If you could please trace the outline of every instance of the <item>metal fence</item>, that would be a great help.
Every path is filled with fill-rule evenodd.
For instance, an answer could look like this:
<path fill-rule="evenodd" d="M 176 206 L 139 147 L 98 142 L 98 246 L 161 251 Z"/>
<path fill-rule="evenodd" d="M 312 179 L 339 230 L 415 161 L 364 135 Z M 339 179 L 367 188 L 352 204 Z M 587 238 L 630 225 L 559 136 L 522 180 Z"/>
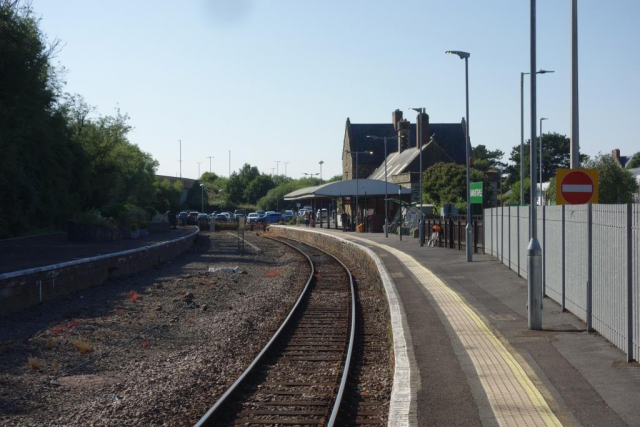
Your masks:
<path fill-rule="evenodd" d="M 587 327 L 598 332 L 628 354 L 628 360 L 638 360 L 640 351 L 640 204 L 619 205 L 589 205 L 545 206 L 538 209 L 538 237 L 542 250 L 543 271 L 542 276 L 544 294 L 587 323 Z M 527 278 L 527 247 L 530 239 L 529 222 L 529 207 L 515 207 L 486 208 L 484 215 L 486 225 L 483 229 L 486 251 L 522 277 Z"/>

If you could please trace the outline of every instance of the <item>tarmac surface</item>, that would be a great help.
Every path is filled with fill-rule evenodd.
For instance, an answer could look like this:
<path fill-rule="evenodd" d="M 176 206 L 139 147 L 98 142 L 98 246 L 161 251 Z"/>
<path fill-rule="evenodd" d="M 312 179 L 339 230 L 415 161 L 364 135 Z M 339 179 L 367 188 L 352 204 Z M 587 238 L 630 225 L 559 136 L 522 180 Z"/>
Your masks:
<path fill-rule="evenodd" d="M 333 234 L 369 248 L 379 256 L 396 286 L 407 317 L 419 379 L 416 399 L 418 426 L 458 425 L 462 426 L 527 425 L 640 426 L 640 366 L 637 362 L 627 363 L 625 354 L 597 333 L 588 333 L 583 322 L 548 298 L 544 298 L 543 331 L 532 331 L 527 328 L 526 281 L 488 255 L 475 255 L 472 263 L 467 263 L 464 251 L 441 248 L 419 247 L 417 239 L 406 237 L 401 242 L 396 235 L 385 239 L 384 234 L 360 234 L 315 228 L 319 232 Z"/>
<path fill-rule="evenodd" d="M 110 242 L 74 242 L 67 240 L 67 233 L 60 233 L 38 236 L 0 240 L 0 274 L 68 262 L 90 257 L 139 248 L 169 241 L 185 236 L 194 231 L 196 227 L 180 227 L 176 230 L 171 230 L 167 232 L 155 233 L 133 240 L 125 240 Z"/>

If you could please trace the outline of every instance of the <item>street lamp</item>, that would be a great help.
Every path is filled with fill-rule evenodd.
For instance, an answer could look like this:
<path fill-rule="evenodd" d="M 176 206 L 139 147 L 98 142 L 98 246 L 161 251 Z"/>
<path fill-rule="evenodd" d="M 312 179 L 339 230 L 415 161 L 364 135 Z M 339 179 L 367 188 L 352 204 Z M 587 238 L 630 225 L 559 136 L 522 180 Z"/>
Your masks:
<path fill-rule="evenodd" d="M 316 176 L 320 174 L 318 173 L 304 173 L 302 174 L 306 176 L 306 177 L 313 178 L 311 177 Z"/>
<path fill-rule="evenodd" d="M 202 201 L 201 212 L 204 213 L 204 184 L 200 184 L 200 186 L 202 190 L 201 203 Z"/>
<path fill-rule="evenodd" d="M 372 155 L 374 151 L 351 151 L 347 150 L 346 153 L 349 154 L 355 154 L 356 156 L 356 209 L 355 207 L 356 213 L 356 219 L 355 223 L 356 227 L 356 231 L 359 224 L 358 212 L 359 208 L 358 203 L 359 191 L 359 187 L 358 164 L 358 155 L 361 154 L 367 154 Z"/>
<path fill-rule="evenodd" d="M 231 152 L 232 151 L 228 150 L 229 156 L 229 177 L 231 177 Z"/>
<path fill-rule="evenodd" d="M 285 176 L 287 176 L 287 166 L 289 162 L 283 162 L 285 166 Z"/>
<path fill-rule="evenodd" d="M 210 173 L 212 173 L 212 171 L 211 160 L 215 157 L 211 156 L 206 157 L 210 160 Z"/>
<path fill-rule="evenodd" d="M 520 205 L 523 206 L 524 204 L 524 116 L 523 112 L 524 108 L 523 104 L 524 82 L 524 76 L 531 74 L 528 72 L 521 72 L 521 80 L 520 84 L 521 88 L 521 135 L 520 158 Z M 555 73 L 553 71 L 545 70 L 540 70 L 535 73 L 537 74 Z"/>
<path fill-rule="evenodd" d="M 543 140 L 542 125 L 542 121 L 544 120 L 548 120 L 548 118 L 541 117 L 540 120 L 540 161 L 539 159 L 540 167 L 539 165 L 540 173 L 539 171 L 540 177 L 540 204 L 542 207 L 543 203 L 542 191 L 543 173 L 543 164 L 542 149 L 543 145 L 542 138 Z"/>
<path fill-rule="evenodd" d="M 446 54 L 454 54 L 465 60 L 466 101 L 466 151 L 466 181 L 467 187 L 466 191 L 467 201 L 467 213 L 466 236 L 466 258 L 467 262 L 472 262 L 472 239 L 471 212 L 470 187 L 470 146 L 469 123 L 469 95 L 468 72 L 468 60 L 470 53 L 459 51 L 447 51 Z"/>
<path fill-rule="evenodd" d="M 181 150 L 181 140 L 177 140 L 179 141 L 180 151 L 179 164 L 180 162 L 180 178 L 182 178 L 182 170 L 181 165 L 182 167 Z"/>
<path fill-rule="evenodd" d="M 419 184 L 420 204 L 419 237 L 419 246 L 424 246 L 424 229 L 423 206 L 423 163 L 422 146 L 423 136 L 422 138 L 423 126 L 422 120 L 423 118 L 424 108 L 409 108 L 419 113 L 418 114 L 418 118 L 421 122 L 416 121 L 416 125 L 418 129 L 419 153 Z"/>
<path fill-rule="evenodd" d="M 198 178 L 199 180 L 201 175 L 200 172 L 200 166 L 202 162 L 196 162 L 198 165 Z"/>
<path fill-rule="evenodd" d="M 321 160 L 319 163 L 320 167 L 320 178 L 322 181 L 322 166 L 324 162 L 324 161 Z"/>
<path fill-rule="evenodd" d="M 274 162 L 276 162 L 276 175 L 279 175 L 279 163 L 282 162 L 278 160 Z"/>
<path fill-rule="evenodd" d="M 534 191 L 530 191 L 530 205 L 529 226 L 531 233 L 531 238 L 527 250 L 527 291 L 528 327 L 532 330 L 542 330 L 542 250 L 537 237 L 537 208 Z M 530 162 L 530 186 L 532 190 L 536 187 L 537 155 L 536 150 L 537 138 L 536 133 L 537 93 L 536 85 L 537 81 L 536 72 L 536 0 L 530 0 L 530 91 L 531 95 L 530 99 L 531 129 Z"/>
<path fill-rule="evenodd" d="M 385 159 L 384 163 L 385 173 L 385 237 L 388 238 L 388 194 L 387 183 L 388 185 L 387 176 L 387 140 L 390 139 L 390 140 L 397 139 L 397 136 L 389 137 L 383 137 L 373 136 L 367 135 L 367 137 L 376 140 L 384 140 L 384 153 Z"/>

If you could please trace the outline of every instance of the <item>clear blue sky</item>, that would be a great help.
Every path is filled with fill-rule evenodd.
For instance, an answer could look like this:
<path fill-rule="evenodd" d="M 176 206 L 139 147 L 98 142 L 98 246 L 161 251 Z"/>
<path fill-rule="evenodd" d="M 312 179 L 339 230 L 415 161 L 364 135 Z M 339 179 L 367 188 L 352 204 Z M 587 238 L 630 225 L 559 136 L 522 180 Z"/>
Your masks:
<path fill-rule="evenodd" d="M 207 156 L 214 156 L 213 172 L 228 175 L 228 149 L 234 171 L 247 162 L 270 174 L 276 160 L 288 161 L 288 176 L 300 177 L 303 172 L 318 172 L 321 159 L 325 178 L 341 173 L 341 151 L 346 117 L 354 123 L 389 123 L 393 109 L 400 108 L 414 121 L 407 107 L 425 107 L 433 123 L 459 122 L 464 114 L 464 61 L 444 54 L 446 50 L 470 51 L 470 127 L 472 142 L 507 152 L 519 142 L 519 72 L 529 70 L 529 0 L 489 0 L 342 1 L 244 0 L 137 1 L 127 0 L 33 0 L 33 7 L 46 34 L 67 44 L 56 59 L 68 69 L 66 91 L 81 94 L 103 114 L 112 114 L 117 106 L 130 115 L 134 130 L 130 139 L 160 162 L 158 173 L 175 176 L 179 169 L 179 138 L 182 142 L 183 176 L 195 178 L 201 161 L 202 173 L 210 168 Z M 637 133 L 640 63 L 638 55 L 640 0 L 579 0 L 580 51 L 580 128 L 582 152 L 592 155 L 619 147 L 625 155 L 640 150 Z M 538 78 L 538 116 L 549 117 L 543 129 L 570 135 L 570 0 L 538 0 L 538 67 L 556 71 Z"/>

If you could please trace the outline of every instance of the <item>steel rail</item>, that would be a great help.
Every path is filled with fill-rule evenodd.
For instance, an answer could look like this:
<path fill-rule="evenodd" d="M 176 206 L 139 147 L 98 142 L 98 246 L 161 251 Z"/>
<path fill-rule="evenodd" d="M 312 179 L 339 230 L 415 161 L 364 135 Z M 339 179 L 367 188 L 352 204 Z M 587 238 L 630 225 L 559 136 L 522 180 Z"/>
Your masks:
<path fill-rule="evenodd" d="M 288 325 L 289 321 L 293 316 L 305 295 L 306 295 L 315 274 L 315 268 L 313 263 L 309 256 L 305 253 L 291 244 L 277 240 L 281 243 L 285 244 L 296 250 L 305 256 L 309 262 L 311 269 L 309 277 L 305 286 L 293 307 L 281 325 L 270 340 L 247 368 L 227 390 L 193 427 L 200 427 L 204 426 L 217 415 L 217 411 L 225 404 L 227 400 L 253 370 L 260 362 L 265 354 L 270 350 L 272 345 L 279 337 L 281 333 Z"/>

